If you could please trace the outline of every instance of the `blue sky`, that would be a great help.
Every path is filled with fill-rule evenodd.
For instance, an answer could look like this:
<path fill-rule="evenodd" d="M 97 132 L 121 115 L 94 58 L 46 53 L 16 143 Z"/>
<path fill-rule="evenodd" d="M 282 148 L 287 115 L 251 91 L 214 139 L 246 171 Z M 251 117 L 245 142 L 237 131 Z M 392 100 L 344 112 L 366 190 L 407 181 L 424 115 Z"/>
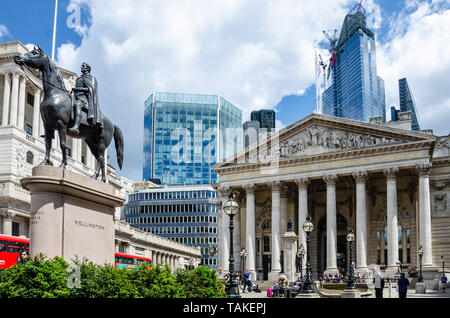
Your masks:
<path fill-rule="evenodd" d="M 290 0 L 283 1 L 265 0 L 209 0 L 156 1 L 146 0 L 59 0 L 57 41 L 57 64 L 78 73 L 81 61 L 89 62 L 93 67 L 93 73 L 99 79 L 101 108 L 126 131 L 125 138 L 128 149 L 128 164 L 123 173 L 134 181 L 140 178 L 142 168 L 143 102 L 154 91 L 219 94 L 244 110 L 244 120 L 248 120 L 251 110 L 262 108 L 276 108 L 278 127 L 285 127 L 311 113 L 315 107 L 314 66 L 314 42 L 324 41 L 322 30 L 340 29 L 345 15 L 359 1 L 345 0 L 326 1 Z M 386 105 L 398 105 L 398 78 L 407 77 L 418 105 L 424 128 L 432 128 L 439 135 L 449 134 L 446 122 L 450 115 L 450 96 L 447 79 L 450 70 L 449 41 L 441 41 L 449 32 L 450 5 L 444 0 L 369 0 L 362 2 L 367 11 L 369 27 L 374 31 L 377 41 L 377 60 L 378 74 L 385 79 L 387 100 Z M 17 40 L 38 45 L 50 56 L 52 43 L 54 0 L 24 0 L 20 1 L 4 1 L 0 15 L 0 42 Z M 80 9 L 81 26 L 85 26 L 83 33 L 69 27 L 67 21 L 74 13 L 73 6 Z M 128 116 L 123 116 L 124 106 L 132 109 Z M 72 11 L 66 11 L 72 3 Z M 327 50 L 321 50 L 324 57 Z"/>

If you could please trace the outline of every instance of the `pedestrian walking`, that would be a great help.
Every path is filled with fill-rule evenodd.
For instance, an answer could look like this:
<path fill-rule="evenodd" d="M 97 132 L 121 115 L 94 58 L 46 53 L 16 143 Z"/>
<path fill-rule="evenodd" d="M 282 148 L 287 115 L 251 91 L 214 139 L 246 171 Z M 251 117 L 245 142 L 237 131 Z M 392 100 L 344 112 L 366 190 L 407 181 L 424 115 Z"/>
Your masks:
<path fill-rule="evenodd" d="M 375 286 L 375 292 L 376 298 L 383 298 L 384 282 L 384 278 L 375 270 L 373 270 L 373 274 L 374 278 L 373 277 L 373 282 Z"/>
<path fill-rule="evenodd" d="M 397 282 L 399 295 L 399 298 L 406 298 L 407 294 L 407 290 L 409 285 L 409 280 L 406 278 L 404 273 L 400 273 L 400 277 Z"/>

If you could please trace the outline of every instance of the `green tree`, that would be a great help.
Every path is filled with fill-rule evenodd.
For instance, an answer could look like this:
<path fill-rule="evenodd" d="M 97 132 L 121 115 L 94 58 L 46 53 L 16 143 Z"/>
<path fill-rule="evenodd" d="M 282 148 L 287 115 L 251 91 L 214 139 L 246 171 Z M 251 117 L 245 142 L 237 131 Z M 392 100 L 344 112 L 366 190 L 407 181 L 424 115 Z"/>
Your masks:
<path fill-rule="evenodd" d="M 36 298 L 64 298 L 70 296 L 70 291 L 67 286 L 67 269 L 69 264 L 61 258 L 56 257 L 52 260 L 46 260 L 42 254 L 32 258 L 26 263 L 22 264 L 18 264 L 10 268 L 3 271 L 0 283 L 0 298 L 11 298 L 15 297 Z"/>
<path fill-rule="evenodd" d="M 203 266 L 199 266 L 193 270 L 182 270 L 176 273 L 176 278 L 179 284 L 182 285 L 187 298 L 225 298 L 228 296 L 224 291 L 224 283 L 220 280 L 217 279 L 217 275 L 214 270 L 208 268 Z"/>
<path fill-rule="evenodd" d="M 130 270 L 123 269 L 119 269 L 107 264 L 102 266 L 94 264 L 86 260 L 74 260 L 74 266 L 69 274 L 73 275 L 77 269 L 80 276 L 79 287 L 78 289 L 76 285 L 71 290 L 71 297 L 78 298 L 132 298 L 140 296 L 139 291 L 134 281 L 130 279 Z"/>
<path fill-rule="evenodd" d="M 144 263 L 136 270 L 130 272 L 131 280 L 135 282 L 139 289 L 139 293 L 142 297 L 149 298 L 185 298 L 186 296 L 182 286 L 178 283 L 174 275 L 172 274 L 168 265 L 163 266 L 157 265 L 156 267 L 150 268 Z"/>

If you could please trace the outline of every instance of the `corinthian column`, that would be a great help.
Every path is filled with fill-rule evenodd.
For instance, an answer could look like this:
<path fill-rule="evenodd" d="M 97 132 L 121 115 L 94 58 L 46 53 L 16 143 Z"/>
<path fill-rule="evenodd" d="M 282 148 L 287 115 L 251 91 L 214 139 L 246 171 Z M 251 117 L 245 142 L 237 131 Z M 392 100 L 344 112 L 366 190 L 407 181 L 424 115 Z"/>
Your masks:
<path fill-rule="evenodd" d="M 268 184 L 272 191 L 272 213 L 271 217 L 272 243 L 271 269 L 271 271 L 269 274 L 269 280 L 277 280 L 278 276 L 281 271 L 281 266 L 280 262 L 281 250 L 280 243 L 281 245 L 280 224 L 280 198 L 281 182 L 275 181 Z"/>
<path fill-rule="evenodd" d="M 366 206 L 366 189 L 365 187 L 368 176 L 367 171 L 359 171 L 352 174 L 356 182 L 356 263 L 357 271 L 362 274 L 364 273 L 368 273 L 367 260 L 367 221 L 366 217 L 367 213 Z"/>
<path fill-rule="evenodd" d="M 306 233 L 302 229 L 307 217 L 308 213 L 308 186 L 310 182 L 309 178 L 303 178 L 299 178 L 295 179 L 295 183 L 297 184 L 298 188 L 299 199 L 298 203 L 298 235 L 299 239 L 298 248 L 302 245 L 306 250 Z M 303 267 L 307 264 L 304 264 Z"/>
<path fill-rule="evenodd" d="M 26 81 L 26 77 L 22 76 L 20 80 L 19 91 L 19 96 L 18 115 L 18 119 L 17 124 L 18 122 L 18 128 L 22 130 L 24 129 L 25 115 L 25 109 Z"/>
<path fill-rule="evenodd" d="M 255 199 L 254 195 L 255 185 L 253 184 L 248 184 L 243 186 L 243 187 L 246 192 L 246 250 L 248 254 L 246 261 L 246 269 L 250 269 L 253 277 L 251 278 L 256 279 L 255 262 L 256 264 L 256 248 L 255 241 L 256 237 L 255 228 Z"/>
<path fill-rule="evenodd" d="M 0 210 L 0 216 L 2 217 L 3 225 L 3 234 L 6 235 L 11 236 L 12 234 L 12 221 L 15 216 L 15 213 L 7 210 L 8 209 L 3 209 L 5 210 Z"/>
<path fill-rule="evenodd" d="M 217 189 L 218 195 L 221 201 L 219 213 L 219 218 L 221 219 L 221 223 L 219 227 L 219 242 L 218 246 L 222 248 L 219 249 L 219 261 L 222 263 L 218 265 L 221 265 L 225 273 L 229 271 L 229 241 L 230 237 L 229 232 L 229 216 L 223 211 L 223 207 L 225 203 L 228 199 L 229 189 L 228 187 L 221 187 Z"/>
<path fill-rule="evenodd" d="M 399 170 L 399 169 L 394 167 L 383 170 L 387 180 L 387 234 L 388 248 L 387 271 L 396 271 L 397 267 L 396 263 L 399 259 L 398 254 L 398 216 L 397 197 L 396 176 Z"/>
<path fill-rule="evenodd" d="M 19 86 L 19 78 L 20 74 L 16 71 L 12 71 L 12 84 L 11 97 L 10 108 L 11 106 L 10 113 L 10 117 L 9 124 L 13 126 L 17 126 L 17 116 L 18 106 Z"/>
<path fill-rule="evenodd" d="M 7 126 L 9 122 L 8 123 L 9 115 L 10 104 L 11 84 L 10 73 L 8 70 L 4 72 L 5 78 L 4 85 L 3 102 L 2 117 L 2 121 L 1 125 L 3 126 Z"/>
<path fill-rule="evenodd" d="M 327 267 L 325 273 L 334 275 L 338 273 L 336 255 L 337 257 L 337 227 L 336 204 L 336 184 L 337 176 L 334 174 L 322 177 L 326 183 L 327 187 L 327 249 L 327 262 L 326 260 Z"/>
<path fill-rule="evenodd" d="M 32 133 L 33 137 L 36 139 L 40 138 L 39 137 L 39 129 L 40 109 L 40 89 L 36 88 L 34 92 L 34 97 L 33 114 Z"/>
<path fill-rule="evenodd" d="M 424 163 L 416 166 L 416 170 L 419 175 L 419 241 L 424 251 L 422 262 L 423 267 L 432 266 L 432 244 L 431 221 L 430 189 L 429 182 L 429 178 L 431 170 L 432 164 L 430 163 Z"/>
<path fill-rule="evenodd" d="M 282 235 L 286 232 L 287 228 L 288 216 L 288 206 L 289 190 L 286 186 L 282 186 L 280 190 L 280 235 Z"/>

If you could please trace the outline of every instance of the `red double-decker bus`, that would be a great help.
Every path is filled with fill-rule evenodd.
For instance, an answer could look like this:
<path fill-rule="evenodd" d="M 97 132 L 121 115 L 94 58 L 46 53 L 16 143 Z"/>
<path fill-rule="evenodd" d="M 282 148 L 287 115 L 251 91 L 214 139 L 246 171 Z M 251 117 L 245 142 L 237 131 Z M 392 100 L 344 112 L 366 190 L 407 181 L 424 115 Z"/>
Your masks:
<path fill-rule="evenodd" d="M 0 268 L 8 268 L 16 264 L 20 255 L 21 251 L 29 252 L 29 239 L 3 235 L 0 235 Z"/>
<path fill-rule="evenodd" d="M 10 236 L 0 235 L 0 268 L 8 268 L 16 264 L 21 252 L 25 251 L 29 254 L 29 239 Z M 133 269 L 137 267 L 144 262 L 151 264 L 151 260 L 152 259 L 148 258 L 120 253 L 115 253 L 115 268 L 129 268 Z"/>
<path fill-rule="evenodd" d="M 146 262 L 150 265 L 148 266 L 151 267 L 151 259 L 149 258 L 142 257 L 138 256 L 125 254 L 121 253 L 115 253 L 115 267 L 118 268 L 129 268 L 134 269 L 138 268 L 140 264 Z"/>

